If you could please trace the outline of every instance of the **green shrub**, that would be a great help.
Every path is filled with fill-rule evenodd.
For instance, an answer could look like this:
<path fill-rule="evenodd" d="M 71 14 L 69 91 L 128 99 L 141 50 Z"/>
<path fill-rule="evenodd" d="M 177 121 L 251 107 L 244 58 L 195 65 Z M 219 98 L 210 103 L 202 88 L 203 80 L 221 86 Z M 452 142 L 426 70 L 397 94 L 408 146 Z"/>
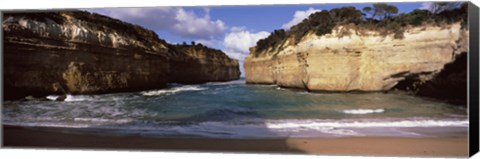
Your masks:
<path fill-rule="evenodd" d="M 430 11 L 417 9 L 409 13 L 405 13 L 397 15 L 399 9 L 394 6 L 383 3 L 374 4 L 372 7 L 367 7 L 363 8 L 364 13 L 354 7 L 345 7 L 332 9 L 328 11 L 326 10 L 314 13 L 300 23 L 290 28 L 290 31 L 276 30 L 266 38 L 258 41 L 257 44 L 255 53 L 256 57 L 260 53 L 267 49 L 272 48 L 278 52 L 279 45 L 288 38 L 294 38 L 293 44 L 298 44 L 303 37 L 309 33 L 314 33 L 318 36 L 320 36 L 331 33 L 336 26 L 343 25 L 354 25 L 358 28 L 362 28 L 368 30 L 374 30 L 378 31 L 385 36 L 393 33 L 395 39 L 403 39 L 405 27 L 410 26 L 418 26 L 427 23 L 437 25 L 444 24 L 444 23 L 448 24 L 461 21 L 462 23 L 462 27 L 465 27 L 467 23 L 467 15 L 468 3 L 465 2 L 461 4 L 459 8 L 450 8 L 438 13 L 431 13 Z M 370 18 L 366 16 L 370 14 Z"/>

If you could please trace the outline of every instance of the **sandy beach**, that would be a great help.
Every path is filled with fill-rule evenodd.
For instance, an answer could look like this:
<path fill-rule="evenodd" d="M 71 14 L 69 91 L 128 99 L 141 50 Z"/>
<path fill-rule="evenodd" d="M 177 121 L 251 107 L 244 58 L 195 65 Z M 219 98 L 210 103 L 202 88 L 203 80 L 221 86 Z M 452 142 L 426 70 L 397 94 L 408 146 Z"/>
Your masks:
<path fill-rule="evenodd" d="M 355 137 L 333 138 L 297 138 L 275 139 L 218 139 L 196 138 L 162 138 L 135 136 L 110 136 L 87 134 L 81 134 L 61 133 L 61 129 L 51 128 L 35 128 L 35 129 L 3 125 L 3 146 L 14 148 L 52 148 L 85 149 L 122 150 L 187 151 L 222 152 L 272 153 L 305 154 L 338 155 L 371 156 L 411 156 L 434 157 L 466 157 L 468 153 L 468 143 L 467 136 L 450 136 L 430 138 L 376 137 Z"/>

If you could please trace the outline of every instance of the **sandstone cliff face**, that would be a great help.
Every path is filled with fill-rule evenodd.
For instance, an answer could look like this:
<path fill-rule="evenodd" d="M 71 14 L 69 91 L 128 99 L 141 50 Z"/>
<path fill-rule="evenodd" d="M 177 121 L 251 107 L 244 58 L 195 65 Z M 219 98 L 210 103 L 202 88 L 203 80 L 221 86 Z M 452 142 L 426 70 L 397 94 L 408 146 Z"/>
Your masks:
<path fill-rule="evenodd" d="M 456 56 L 467 53 L 468 32 L 459 22 L 440 26 L 423 25 L 405 29 L 402 39 L 396 39 L 393 34 L 387 35 L 382 35 L 378 32 L 371 30 L 360 30 L 350 29 L 345 26 L 338 26 L 333 29 L 332 33 L 321 36 L 310 34 L 305 35 L 298 44 L 292 45 L 288 39 L 283 43 L 256 53 L 255 47 L 251 49 L 251 54 L 245 59 L 245 75 L 247 83 L 276 84 L 283 87 L 303 88 L 314 91 L 381 91 L 390 90 L 401 81 L 413 76 L 424 81 L 431 79 L 443 69 L 445 65 L 452 62 Z"/>
<path fill-rule="evenodd" d="M 201 45 L 174 45 L 173 47 L 176 51 L 179 56 L 170 61 L 170 75 L 169 81 L 177 83 L 182 83 L 186 84 L 213 81 L 226 81 L 239 79 L 240 74 L 238 61 L 228 58 L 229 57 L 220 50 L 210 49 Z"/>
<path fill-rule="evenodd" d="M 185 52 L 180 52 L 173 46 L 158 38 L 154 32 L 135 25 L 129 24 L 108 17 L 81 11 L 63 11 L 61 12 L 35 13 L 12 13 L 4 14 L 4 19 L 2 23 L 3 32 L 4 60 L 4 93 L 6 99 L 13 99 L 29 95 L 40 96 L 51 94 L 72 93 L 100 93 L 141 90 L 159 88 L 165 86 L 167 82 L 183 82 L 183 78 L 188 78 L 188 83 L 195 83 L 209 81 L 225 81 L 239 78 L 238 61 L 229 58 L 221 52 L 204 48 L 203 56 L 192 56 Z M 201 74 L 209 71 L 209 67 L 216 67 L 219 73 L 213 74 Z M 176 78 L 176 72 L 182 72 L 184 76 Z M 178 64 L 188 69 L 181 69 Z M 208 56 L 212 51 L 214 55 Z"/>

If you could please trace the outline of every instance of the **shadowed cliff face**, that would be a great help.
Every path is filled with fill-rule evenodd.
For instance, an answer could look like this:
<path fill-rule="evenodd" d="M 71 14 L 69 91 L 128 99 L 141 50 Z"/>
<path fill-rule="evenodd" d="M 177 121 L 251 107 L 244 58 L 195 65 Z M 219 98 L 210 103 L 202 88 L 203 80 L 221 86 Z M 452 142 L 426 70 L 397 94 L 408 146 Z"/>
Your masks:
<path fill-rule="evenodd" d="M 454 61 L 450 63 L 446 64 L 444 68 L 430 80 L 425 80 L 416 76 L 411 76 L 400 82 L 395 86 L 395 89 L 404 90 L 411 92 L 416 95 L 440 99 L 453 104 L 463 105 L 467 105 L 467 68 L 468 58 L 466 53 L 463 53 L 457 56 L 456 56 Z"/>
<path fill-rule="evenodd" d="M 224 53 L 222 51 L 208 48 L 200 44 L 195 45 L 173 45 L 172 47 L 178 54 L 178 58 L 171 58 L 174 59 L 170 61 L 170 77 L 169 79 L 171 82 L 187 84 L 194 83 L 199 83 L 213 81 L 226 81 L 239 79 L 240 73 L 238 61 L 231 59 Z"/>
<path fill-rule="evenodd" d="M 199 83 L 211 81 L 225 81 L 239 78 L 238 62 L 227 57 L 222 51 L 202 47 L 201 55 L 196 55 L 186 52 L 190 48 L 195 48 L 195 46 L 184 46 L 182 50 L 158 38 L 154 32 L 135 25 L 130 24 L 104 16 L 81 11 L 60 11 L 58 12 L 30 13 L 5 13 L 2 25 L 4 36 L 4 75 L 5 99 L 14 99 L 30 95 L 39 96 L 68 93 L 76 94 L 103 93 L 123 91 L 133 91 L 160 88 L 171 82 Z M 214 74 L 208 74 L 212 67 L 218 72 Z M 178 72 L 182 72 L 182 76 L 177 76 Z"/>

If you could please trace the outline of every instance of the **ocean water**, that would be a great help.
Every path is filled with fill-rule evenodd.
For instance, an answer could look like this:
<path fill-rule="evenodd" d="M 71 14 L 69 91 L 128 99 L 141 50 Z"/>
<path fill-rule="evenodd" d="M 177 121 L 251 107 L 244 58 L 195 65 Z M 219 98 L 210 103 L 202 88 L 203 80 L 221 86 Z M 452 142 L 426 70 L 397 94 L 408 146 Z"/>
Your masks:
<path fill-rule="evenodd" d="M 390 136 L 431 137 L 455 133 L 467 133 L 468 123 L 467 112 L 465 108 L 429 99 L 400 94 L 380 93 L 310 93 L 303 91 L 286 89 L 271 85 L 246 85 L 244 80 L 227 82 L 217 82 L 195 85 L 170 84 L 166 89 L 151 90 L 139 92 L 120 93 L 96 95 L 68 95 L 65 101 L 54 101 L 58 96 L 51 95 L 42 100 L 20 101 L 4 101 L 3 105 L 2 120 L 3 124 L 30 127 L 50 127 L 65 128 L 63 132 L 70 133 L 93 133 L 105 135 L 132 135 L 162 137 L 197 137 L 220 138 L 274 138 L 297 137 L 318 137 L 322 138 L 358 136 Z"/>

